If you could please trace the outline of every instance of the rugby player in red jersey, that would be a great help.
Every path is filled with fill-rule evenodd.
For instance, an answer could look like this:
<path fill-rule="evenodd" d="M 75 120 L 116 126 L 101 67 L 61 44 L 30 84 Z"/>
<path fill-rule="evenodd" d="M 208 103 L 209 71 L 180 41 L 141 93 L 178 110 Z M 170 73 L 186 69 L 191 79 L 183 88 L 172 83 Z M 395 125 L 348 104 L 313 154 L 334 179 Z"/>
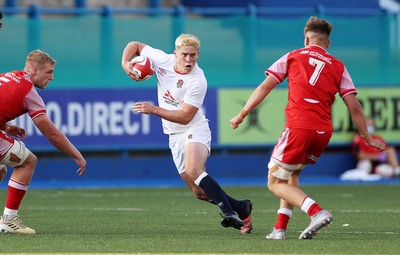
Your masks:
<path fill-rule="evenodd" d="M 326 20 L 313 16 L 307 20 L 304 30 L 304 48 L 294 50 L 284 55 L 267 69 L 265 79 L 254 91 L 239 114 L 230 120 L 231 128 L 236 129 L 243 122 L 244 118 L 264 100 L 273 88 L 288 78 L 288 103 L 285 110 L 286 119 L 285 128 L 274 148 L 268 166 L 268 188 L 275 195 L 281 199 L 277 220 L 273 229 L 265 238 L 270 239 L 285 239 L 287 226 L 295 205 L 311 217 L 311 223 L 301 234 L 299 239 L 312 239 L 322 227 L 326 226 L 333 221 L 333 215 L 328 211 L 323 209 L 312 199 L 299 188 L 299 175 L 307 164 L 315 164 L 321 154 L 328 145 L 333 131 L 331 109 L 337 92 L 346 105 L 353 121 L 367 144 L 380 150 L 385 149 L 385 144 L 379 140 L 373 139 L 368 132 L 364 112 L 356 97 L 357 91 L 347 70 L 342 62 L 326 51 L 330 44 L 330 34 L 333 26 Z"/>
<path fill-rule="evenodd" d="M 24 225 L 18 215 L 19 206 L 28 188 L 33 175 L 37 160 L 36 156 L 28 149 L 25 146 L 21 139 L 25 139 L 25 130 L 16 126 L 7 124 L 8 122 L 26 113 L 31 117 L 34 124 L 55 148 L 74 159 L 79 168 L 76 172 L 82 176 L 86 168 L 86 161 L 82 155 L 61 131 L 55 126 L 46 113 L 46 108 L 44 103 L 37 91 L 37 88 L 44 89 L 54 78 L 53 73 L 56 62 L 51 56 L 44 52 L 39 50 L 34 50 L 28 54 L 25 65 L 24 70 L 5 73 L 0 75 L 0 168 L 3 172 L 6 166 L 15 168 L 8 182 L 8 190 L 4 212 L 0 220 L 0 231 L 17 234 L 34 234 L 35 230 Z"/>

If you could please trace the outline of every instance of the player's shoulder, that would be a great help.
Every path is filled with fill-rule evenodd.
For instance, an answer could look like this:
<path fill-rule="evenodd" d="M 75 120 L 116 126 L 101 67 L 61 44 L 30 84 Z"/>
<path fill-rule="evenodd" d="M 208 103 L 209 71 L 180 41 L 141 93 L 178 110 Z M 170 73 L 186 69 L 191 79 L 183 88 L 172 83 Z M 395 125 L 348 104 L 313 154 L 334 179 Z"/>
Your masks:
<path fill-rule="evenodd" d="M 310 53 L 311 52 L 317 50 L 313 47 L 308 46 L 304 47 L 293 49 L 286 54 L 288 55 L 309 55 Z"/>
<path fill-rule="evenodd" d="M 198 79 L 204 82 L 208 81 L 207 80 L 204 72 L 203 69 L 198 66 L 198 65 L 197 63 L 195 67 L 192 71 L 193 74 L 196 79 Z"/>
<path fill-rule="evenodd" d="M 15 70 L 0 75 L 4 77 L 3 80 L 4 81 L 9 81 L 22 85 L 30 87 L 33 86 L 32 82 L 29 75 L 28 75 L 26 71 L 22 70 Z"/>

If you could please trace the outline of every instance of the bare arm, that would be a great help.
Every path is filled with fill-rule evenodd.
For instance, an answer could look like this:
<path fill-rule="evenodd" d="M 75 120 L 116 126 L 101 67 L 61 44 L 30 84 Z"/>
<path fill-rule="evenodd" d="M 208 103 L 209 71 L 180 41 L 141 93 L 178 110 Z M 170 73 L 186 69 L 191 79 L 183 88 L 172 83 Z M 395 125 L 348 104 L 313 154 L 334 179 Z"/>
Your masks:
<path fill-rule="evenodd" d="M 230 124 L 231 128 L 235 129 L 239 127 L 239 125 L 243 122 L 244 118 L 262 102 L 275 86 L 279 84 L 279 82 L 272 76 L 270 75 L 266 77 L 266 78 L 253 92 L 250 96 L 245 105 L 238 115 L 237 115 L 230 120 Z"/>
<path fill-rule="evenodd" d="M 60 151 L 74 159 L 79 168 L 77 173 L 82 176 L 86 168 L 86 161 L 80 152 L 76 148 L 60 130 L 58 130 L 54 124 L 45 113 L 32 119 L 34 123 L 40 131 L 49 141 L 52 145 Z"/>
<path fill-rule="evenodd" d="M 376 148 L 380 151 L 384 150 L 385 148 L 385 144 L 381 141 L 377 139 L 373 139 L 368 132 L 365 115 L 364 114 L 363 109 L 361 105 L 356 98 L 355 94 L 351 94 L 344 96 L 343 99 L 348 109 L 352 119 L 358 130 L 361 135 L 368 144 L 369 145 Z"/>
<path fill-rule="evenodd" d="M 193 106 L 189 104 L 183 103 L 181 110 L 168 110 L 151 104 L 147 102 L 136 102 L 132 108 L 134 112 L 149 114 L 153 114 L 162 118 L 169 121 L 185 125 L 189 123 L 194 117 L 198 110 L 198 108 Z"/>
<path fill-rule="evenodd" d="M 136 56 L 139 56 L 142 50 L 142 49 L 147 45 L 140 42 L 134 41 L 132 41 L 127 44 L 123 51 L 121 62 L 121 65 L 123 69 L 130 78 L 134 80 L 139 81 L 134 74 L 132 70 L 133 65 L 134 63 L 130 61 Z"/>

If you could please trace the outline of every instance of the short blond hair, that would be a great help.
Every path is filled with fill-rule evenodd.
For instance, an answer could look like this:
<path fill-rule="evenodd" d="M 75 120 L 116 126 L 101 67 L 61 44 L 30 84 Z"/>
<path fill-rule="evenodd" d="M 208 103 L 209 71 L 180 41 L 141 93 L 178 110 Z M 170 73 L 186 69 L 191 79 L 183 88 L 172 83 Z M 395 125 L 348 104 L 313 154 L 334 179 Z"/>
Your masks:
<path fill-rule="evenodd" d="M 189 34 L 181 34 L 180 36 L 176 38 L 175 43 L 176 50 L 177 49 L 179 49 L 185 46 L 195 47 L 198 50 L 200 47 L 201 43 L 199 39 L 195 35 Z"/>
<path fill-rule="evenodd" d="M 50 63 L 53 67 L 56 63 L 56 60 L 53 58 L 47 53 L 37 49 L 38 50 L 31 51 L 26 58 L 25 69 L 37 68 L 41 69 L 46 63 Z"/>

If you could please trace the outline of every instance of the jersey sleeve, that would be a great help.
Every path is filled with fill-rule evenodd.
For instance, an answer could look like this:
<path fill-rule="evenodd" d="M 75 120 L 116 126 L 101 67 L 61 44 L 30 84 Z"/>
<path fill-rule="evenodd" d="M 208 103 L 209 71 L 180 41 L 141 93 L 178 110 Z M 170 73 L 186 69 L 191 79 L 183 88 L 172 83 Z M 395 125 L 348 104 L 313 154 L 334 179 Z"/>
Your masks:
<path fill-rule="evenodd" d="M 152 46 L 146 45 L 142 50 L 140 54 L 140 56 L 149 57 L 155 66 L 161 65 L 169 61 L 170 60 L 169 55 L 170 54 L 166 54 L 164 51 L 157 49 L 150 47 Z"/>
<path fill-rule="evenodd" d="M 200 108 L 203 104 L 207 89 L 207 82 L 205 78 L 200 76 L 196 77 L 198 78 L 193 79 L 192 83 L 188 87 L 190 88 L 184 97 L 184 103 L 185 103 L 189 104 L 198 108 Z"/>
<path fill-rule="evenodd" d="M 276 78 L 279 82 L 280 83 L 284 81 L 284 80 L 287 76 L 287 62 L 289 54 L 290 53 L 287 53 L 270 66 L 265 72 L 266 75 L 271 75 Z"/>
<path fill-rule="evenodd" d="M 46 107 L 43 100 L 37 92 L 36 88 L 32 86 L 32 88 L 29 92 L 25 98 L 24 103 L 25 107 L 27 110 L 29 115 L 32 119 L 39 115 L 47 113 L 46 112 Z"/>
<path fill-rule="evenodd" d="M 356 95 L 357 91 L 349 73 L 345 66 L 343 71 L 342 78 L 340 84 L 340 89 L 339 93 L 342 98 L 347 95 L 350 94 L 355 93 Z"/>

